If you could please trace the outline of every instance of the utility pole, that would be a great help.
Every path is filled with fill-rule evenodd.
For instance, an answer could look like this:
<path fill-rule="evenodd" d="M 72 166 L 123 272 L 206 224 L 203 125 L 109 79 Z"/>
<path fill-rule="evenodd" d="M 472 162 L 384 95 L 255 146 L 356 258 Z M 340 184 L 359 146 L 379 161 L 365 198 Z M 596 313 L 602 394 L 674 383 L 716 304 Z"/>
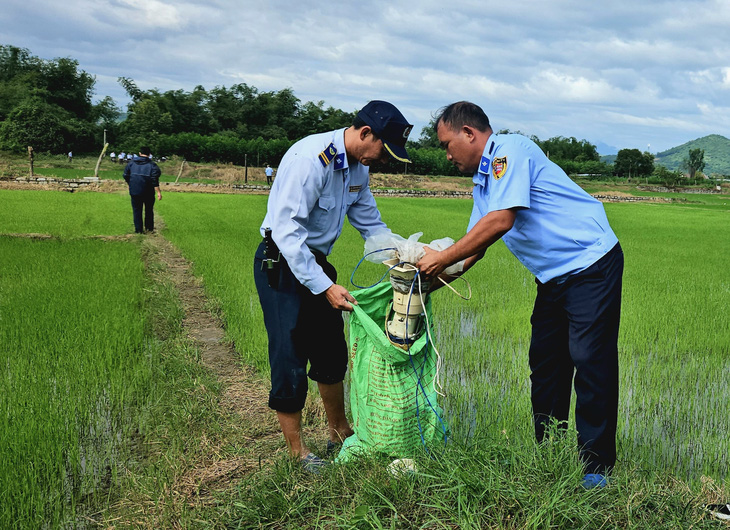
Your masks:
<path fill-rule="evenodd" d="M 103 132 L 103 144 L 106 145 L 107 145 L 106 135 L 107 131 L 107 129 L 104 129 Z"/>

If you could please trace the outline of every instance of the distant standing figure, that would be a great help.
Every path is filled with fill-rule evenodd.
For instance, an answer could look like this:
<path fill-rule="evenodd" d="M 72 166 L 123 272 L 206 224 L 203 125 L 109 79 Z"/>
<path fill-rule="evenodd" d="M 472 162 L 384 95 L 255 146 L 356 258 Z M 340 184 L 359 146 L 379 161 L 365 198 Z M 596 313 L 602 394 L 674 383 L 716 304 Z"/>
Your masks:
<path fill-rule="evenodd" d="M 73 155 L 71 150 L 70 152 L 69 150 L 68 155 L 68 162 L 72 162 Z"/>
<path fill-rule="evenodd" d="M 114 163 L 116 162 L 116 156 L 115 152 L 111 152 L 110 157 L 111 162 Z"/>
<path fill-rule="evenodd" d="M 134 155 L 131 153 L 127 153 L 126 158 L 127 162 L 129 162 L 133 160 L 134 159 Z"/>
<path fill-rule="evenodd" d="M 158 200 L 162 200 L 161 191 L 159 185 L 160 170 L 156 163 L 152 162 L 150 148 L 145 146 L 140 148 L 139 155 L 126 165 L 123 175 L 125 180 L 128 184 L 132 203 L 134 224 L 136 233 L 143 233 L 143 217 L 142 212 L 144 207 L 144 228 L 149 232 L 154 231 L 154 216 L 153 209 L 155 201 L 155 191 Z"/>
<path fill-rule="evenodd" d="M 268 163 L 265 170 L 265 171 L 267 182 L 268 185 L 271 186 L 274 172 L 273 167 L 272 169 Z"/>
<path fill-rule="evenodd" d="M 120 164 L 124 163 L 125 159 L 126 156 L 124 152 L 121 152 L 118 157 L 118 160 Z"/>

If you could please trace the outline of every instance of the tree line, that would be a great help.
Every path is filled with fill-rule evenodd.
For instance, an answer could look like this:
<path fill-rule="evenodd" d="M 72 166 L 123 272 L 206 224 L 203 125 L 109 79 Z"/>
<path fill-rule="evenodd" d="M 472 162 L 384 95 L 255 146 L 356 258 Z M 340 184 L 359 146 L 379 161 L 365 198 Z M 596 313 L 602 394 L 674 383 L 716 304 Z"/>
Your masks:
<path fill-rule="evenodd" d="M 357 110 L 346 111 L 325 105 L 324 101 L 302 103 L 289 88 L 276 91 L 261 91 L 245 83 L 207 89 L 197 85 L 192 91 L 176 90 L 141 90 L 132 79 L 121 77 L 117 79 L 131 100 L 124 112 L 109 95 L 92 104 L 95 81 L 94 77 L 80 69 L 77 61 L 69 58 L 46 60 L 31 55 L 28 50 L 8 45 L 0 45 L 0 150 L 23 152 L 32 145 L 36 152 L 64 153 L 72 150 L 77 153 L 98 153 L 104 137 L 109 142 L 112 150 L 134 152 L 142 145 L 149 145 L 157 155 L 177 155 L 191 161 L 271 164 L 275 166 L 294 141 L 310 134 L 346 127 L 352 123 Z M 583 174 L 593 178 L 612 176 L 648 176 L 654 171 L 653 155 L 635 150 L 620 150 L 614 165 L 602 162 L 595 146 L 588 141 L 558 136 L 545 140 L 530 136 L 548 156 L 569 174 Z M 387 172 L 405 172 L 424 175 L 459 175 L 441 151 L 432 122 L 422 132 L 419 138 L 410 140 L 407 146 L 412 163 L 407 165 L 393 161 L 380 169 Z M 702 169 L 699 154 L 691 154 L 686 166 L 692 176 Z"/>

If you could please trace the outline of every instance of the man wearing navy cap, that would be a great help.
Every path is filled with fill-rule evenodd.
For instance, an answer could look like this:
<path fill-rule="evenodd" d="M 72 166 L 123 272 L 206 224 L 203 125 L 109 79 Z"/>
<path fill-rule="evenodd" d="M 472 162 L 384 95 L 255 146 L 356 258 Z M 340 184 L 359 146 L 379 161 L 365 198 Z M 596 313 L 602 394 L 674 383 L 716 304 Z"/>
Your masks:
<path fill-rule="evenodd" d="M 557 420 L 562 428 L 567 423 L 573 380 L 577 397 L 575 417 L 581 457 L 586 471 L 582 486 L 589 488 L 605 486 L 616 459 L 616 431 L 618 400 L 618 337 L 624 252 L 609 224 L 602 204 L 580 188 L 529 139 L 519 134 L 494 135 L 486 115 L 478 105 L 463 101 L 447 106 L 436 119 L 436 132 L 449 160 L 463 173 L 473 175 L 473 209 L 466 236 L 442 253 L 430 250 L 417 265 L 427 276 L 439 275 L 447 266 L 466 258 L 464 272 L 481 258 L 489 246 L 501 238 L 508 248 L 536 277 L 537 295 L 532 318 L 532 336 L 529 354 L 531 372 L 533 413 L 537 440 L 542 441 L 549 421 Z"/>
<path fill-rule="evenodd" d="M 123 176 L 129 187 L 133 211 L 133 219 L 136 233 L 143 233 L 143 228 L 149 232 L 154 231 L 154 217 L 155 191 L 159 200 L 162 200 L 159 179 L 161 175 L 161 169 L 151 160 L 151 151 L 149 147 L 144 146 L 139 149 L 139 154 L 124 169 Z M 143 222 L 143 208 L 144 210 L 144 225 Z"/>
<path fill-rule="evenodd" d="M 307 394 L 307 376 L 317 382 L 327 417 L 329 433 L 328 450 L 354 433 L 345 415 L 343 381 L 347 366 L 347 352 L 341 311 L 351 311 L 355 301 L 346 288 L 336 283 L 336 271 L 326 260 L 342 230 L 345 216 L 364 238 L 387 228 L 382 220 L 369 186 L 369 165 L 391 159 L 409 162 L 405 144 L 412 127 L 396 107 L 386 101 L 370 101 L 356 116 L 353 125 L 348 128 L 309 136 L 295 143 L 282 158 L 268 200 L 267 212 L 259 231 L 264 239 L 255 253 L 254 276 L 268 335 L 272 385 L 268 405 L 276 411 L 290 454 L 300 459 L 305 470 L 316 472 L 326 463 L 310 452 L 301 435 L 301 414 Z"/>

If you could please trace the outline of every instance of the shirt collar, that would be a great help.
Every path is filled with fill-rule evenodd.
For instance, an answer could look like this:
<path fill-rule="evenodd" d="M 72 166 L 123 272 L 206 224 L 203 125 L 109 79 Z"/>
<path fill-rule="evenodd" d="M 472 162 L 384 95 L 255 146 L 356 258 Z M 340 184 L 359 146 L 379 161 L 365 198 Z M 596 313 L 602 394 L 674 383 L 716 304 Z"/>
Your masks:
<path fill-rule="evenodd" d="M 487 141 L 480 162 L 478 170 L 474 173 L 473 180 L 474 184 L 485 186 L 489 175 L 491 162 L 493 154 L 495 143 L 491 136 Z"/>

